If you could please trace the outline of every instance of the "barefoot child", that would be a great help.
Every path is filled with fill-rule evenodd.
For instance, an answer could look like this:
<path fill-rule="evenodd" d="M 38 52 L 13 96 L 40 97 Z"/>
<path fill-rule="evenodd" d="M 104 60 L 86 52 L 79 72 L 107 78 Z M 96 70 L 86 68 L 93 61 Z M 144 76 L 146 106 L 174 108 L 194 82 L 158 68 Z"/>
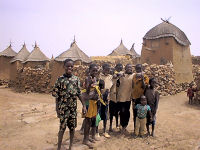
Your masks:
<path fill-rule="evenodd" d="M 92 142 L 91 144 L 90 141 L 95 142 L 96 140 L 95 135 L 96 129 L 96 125 L 97 107 L 97 103 L 99 99 L 100 99 L 102 103 L 101 93 L 98 85 L 99 83 L 97 77 L 96 78 L 98 71 L 98 66 L 95 64 L 91 64 L 89 68 L 89 75 L 86 79 L 85 81 L 86 93 L 88 96 L 88 101 L 87 112 L 85 116 L 85 120 L 84 135 L 83 144 L 87 145 L 89 148 L 93 148 Z M 89 136 L 90 128 L 92 128 L 91 130 L 92 134 L 92 138 L 89 142 Z"/>
<path fill-rule="evenodd" d="M 151 123 L 148 117 L 147 122 L 147 127 L 146 125 L 147 129 L 148 135 L 150 135 L 149 126 L 150 125 L 152 124 L 152 131 L 151 136 L 154 136 L 154 130 L 156 119 L 156 113 L 158 108 L 159 98 L 159 93 L 156 89 L 155 91 L 156 80 L 153 78 L 152 77 L 149 81 L 150 87 L 148 88 L 147 89 L 145 93 L 146 98 L 147 100 L 147 104 L 150 106 L 152 115 L 152 119 Z"/>
<path fill-rule="evenodd" d="M 126 128 L 128 125 L 130 117 L 130 109 L 131 99 L 132 83 L 133 74 L 132 73 L 132 66 L 131 64 L 127 64 L 125 67 L 125 73 L 124 75 L 120 77 L 120 81 L 118 85 L 118 87 L 117 100 L 119 101 L 120 113 L 120 124 L 122 127 L 122 132 L 123 134 L 126 130 Z"/>
<path fill-rule="evenodd" d="M 146 127 L 147 117 L 147 113 L 149 113 L 150 117 L 151 115 L 151 110 L 149 105 L 147 105 L 147 101 L 145 96 L 142 96 L 140 101 L 141 103 L 142 104 L 137 104 L 135 108 L 136 110 L 136 119 L 135 132 L 134 130 L 135 137 L 141 136 L 143 138 L 145 134 Z M 150 118 L 151 121 L 151 117 Z"/>
<path fill-rule="evenodd" d="M 189 98 L 189 104 L 193 104 L 194 90 L 192 86 L 192 83 L 187 91 L 187 95 Z"/>
<path fill-rule="evenodd" d="M 137 64 L 135 67 L 136 72 L 133 77 L 133 81 L 132 84 L 133 82 L 132 88 L 133 86 L 132 95 L 132 107 L 133 111 L 134 123 L 134 127 L 135 129 L 136 114 L 135 110 L 136 112 L 135 106 L 138 104 L 140 104 L 140 98 L 143 94 L 144 96 L 144 92 L 149 82 L 149 80 L 148 76 L 144 73 L 142 69 L 142 65 L 141 64 Z"/>
<path fill-rule="evenodd" d="M 111 137 L 110 136 L 106 131 L 107 122 L 108 116 L 108 106 L 110 98 L 110 90 L 112 86 L 113 82 L 112 84 L 112 75 L 108 74 L 110 73 L 110 65 L 106 63 L 105 62 L 102 66 L 103 70 L 102 69 L 102 73 L 101 73 L 99 78 L 104 81 L 105 85 L 104 90 L 103 88 L 102 92 L 104 103 L 107 105 L 105 106 L 106 105 L 101 105 L 100 108 L 100 114 L 101 118 L 103 121 L 103 135 L 107 138 Z"/>
<path fill-rule="evenodd" d="M 73 142 L 74 132 L 75 134 L 75 129 L 77 125 L 77 97 L 81 100 L 82 104 L 83 104 L 82 100 L 80 96 L 80 81 L 78 77 L 73 75 L 72 73 L 74 64 L 72 60 L 70 59 L 66 59 L 64 62 L 64 66 L 65 72 L 62 76 L 58 78 L 54 86 L 52 94 L 56 99 L 56 110 L 58 118 L 60 118 L 60 127 L 58 135 L 58 145 L 57 150 L 60 150 L 63 137 L 66 127 L 67 125 L 70 131 L 70 141 L 69 150 L 71 150 Z M 84 104 L 83 111 L 85 114 L 86 109 Z"/>
<path fill-rule="evenodd" d="M 112 129 L 113 116 L 115 116 L 116 124 L 116 128 L 119 128 L 118 121 L 119 108 L 118 104 L 119 106 L 117 99 L 117 95 L 118 91 L 117 82 L 119 83 L 119 80 L 122 75 L 123 75 L 122 68 L 123 70 L 123 65 L 119 63 L 119 65 L 118 63 L 115 67 L 115 69 L 112 80 L 113 84 L 110 91 L 110 101 L 109 106 L 110 122 L 110 126 L 109 130 L 110 132 L 114 131 Z"/>

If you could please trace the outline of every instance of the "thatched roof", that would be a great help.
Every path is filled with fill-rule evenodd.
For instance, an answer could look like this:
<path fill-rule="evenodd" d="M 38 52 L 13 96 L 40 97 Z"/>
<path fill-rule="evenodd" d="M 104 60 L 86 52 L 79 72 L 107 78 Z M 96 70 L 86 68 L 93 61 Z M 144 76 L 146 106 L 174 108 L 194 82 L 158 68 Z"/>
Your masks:
<path fill-rule="evenodd" d="M 73 59 L 71 60 L 75 61 L 79 60 L 86 63 L 90 63 L 91 61 L 91 60 L 77 45 L 75 39 L 74 40 L 69 49 L 65 51 L 55 58 L 55 61 L 63 61 L 68 58 L 69 59 Z"/>
<path fill-rule="evenodd" d="M 29 62 L 35 61 L 39 62 L 44 61 L 49 61 L 49 58 L 45 56 L 45 55 L 40 49 L 35 42 L 35 46 L 33 50 L 24 62 L 24 63 Z"/>
<path fill-rule="evenodd" d="M 26 60 L 26 59 L 29 55 L 30 53 L 27 49 L 25 43 L 24 44 L 22 48 L 17 54 L 11 61 L 11 63 L 15 62 L 16 61 L 21 61 L 21 62 Z"/>
<path fill-rule="evenodd" d="M 140 57 L 139 53 L 138 55 L 134 48 L 135 43 L 134 42 L 130 50 L 130 52 L 131 52 L 133 57 Z"/>
<path fill-rule="evenodd" d="M 148 31 L 144 37 L 144 39 L 156 39 L 164 37 L 174 37 L 177 42 L 182 45 L 187 46 L 191 44 L 184 32 L 179 29 L 179 28 L 172 24 L 167 21 L 163 21 L 163 22 L 154 27 L 150 30 Z"/>
<path fill-rule="evenodd" d="M 11 43 L 8 47 L 8 49 L 7 47 L 4 51 L 0 52 L 0 56 L 13 57 L 17 54 L 12 48 Z"/>
<path fill-rule="evenodd" d="M 124 45 L 122 39 L 121 42 L 119 46 L 111 52 L 108 56 L 119 56 L 128 55 L 132 55 L 132 54 Z"/>

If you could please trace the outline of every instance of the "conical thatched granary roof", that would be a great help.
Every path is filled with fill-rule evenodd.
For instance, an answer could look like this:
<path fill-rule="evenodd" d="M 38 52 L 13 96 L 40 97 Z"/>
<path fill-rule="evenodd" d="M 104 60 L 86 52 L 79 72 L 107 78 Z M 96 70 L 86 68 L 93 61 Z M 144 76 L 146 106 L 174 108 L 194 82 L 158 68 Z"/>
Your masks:
<path fill-rule="evenodd" d="M 4 51 L 0 52 L 0 56 L 13 57 L 17 54 L 12 48 L 11 43 L 8 47 L 8 49 L 7 47 Z"/>
<path fill-rule="evenodd" d="M 111 52 L 108 56 L 119 56 L 128 55 L 132 55 L 132 54 L 124 45 L 122 39 L 121 42 L 119 46 Z"/>
<path fill-rule="evenodd" d="M 150 30 L 148 31 L 144 37 L 144 39 L 156 39 L 164 37 L 174 37 L 177 42 L 182 45 L 187 46 L 191 44 L 184 32 L 179 29 L 179 28 L 172 24 L 167 21 L 163 21 L 163 22 L 154 27 Z"/>
<path fill-rule="evenodd" d="M 91 62 L 91 60 L 77 45 L 75 39 L 74 40 L 69 49 L 62 53 L 54 59 L 56 60 L 54 61 L 63 61 L 68 58 L 73 60 L 74 61 L 81 60 L 82 62 L 89 63 Z"/>
<path fill-rule="evenodd" d="M 49 58 L 45 56 L 45 55 L 40 49 L 35 42 L 35 46 L 33 50 L 24 62 L 24 63 L 32 61 L 37 61 L 38 62 L 45 61 L 49 61 Z"/>
<path fill-rule="evenodd" d="M 134 48 L 135 43 L 134 42 L 130 50 L 132 54 L 133 57 L 140 57 L 139 53 L 138 55 Z"/>
<path fill-rule="evenodd" d="M 28 56 L 29 56 L 30 52 L 27 50 L 26 45 L 24 42 L 22 49 L 17 53 L 17 55 L 11 60 L 11 64 L 12 63 L 16 61 L 21 61 L 21 62 L 25 61 Z"/>

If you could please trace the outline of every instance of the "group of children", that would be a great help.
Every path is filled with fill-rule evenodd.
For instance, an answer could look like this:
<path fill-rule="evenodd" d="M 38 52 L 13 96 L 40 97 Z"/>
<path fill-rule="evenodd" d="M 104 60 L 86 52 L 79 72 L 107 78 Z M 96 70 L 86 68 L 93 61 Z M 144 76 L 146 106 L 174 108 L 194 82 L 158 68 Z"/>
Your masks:
<path fill-rule="evenodd" d="M 79 78 L 73 75 L 73 61 L 70 59 L 65 59 L 64 64 L 65 72 L 63 76 L 59 77 L 55 84 L 52 94 L 56 99 L 56 109 L 58 118 L 60 118 L 60 129 L 58 135 L 58 150 L 60 150 L 63 136 L 66 126 L 68 126 L 70 133 L 70 142 L 69 149 L 71 149 L 77 120 L 77 101 L 76 97 L 78 97 L 83 105 L 82 114 L 84 118 L 82 129 L 84 134 L 83 143 L 90 148 L 94 146 L 91 144 L 98 140 L 95 135 L 98 133 L 98 127 L 100 120 L 103 120 L 103 135 L 107 138 L 111 137 L 106 130 L 108 117 L 109 115 L 110 123 L 109 132 L 113 131 L 112 127 L 113 117 L 116 117 L 116 128 L 120 128 L 122 133 L 125 133 L 130 119 L 130 107 L 132 102 L 133 119 L 134 123 L 134 139 L 139 136 L 144 137 L 147 130 L 147 135 L 150 135 L 154 136 L 154 129 L 159 99 L 159 93 L 155 89 L 156 80 L 153 78 L 149 79 L 147 75 L 143 72 L 141 64 L 136 64 L 135 69 L 136 73 L 133 73 L 133 67 L 130 63 L 125 66 L 125 71 L 123 71 L 123 64 L 117 64 L 113 70 L 108 63 L 103 64 L 101 73 L 99 73 L 99 66 L 96 64 L 90 64 L 87 76 L 83 85 L 83 90 L 81 90 Z M 150 134 L 149 127 L 152 123 L 152 132 Z M 120 118 L 120 126 L 118 123 L 118 118 Z"/>

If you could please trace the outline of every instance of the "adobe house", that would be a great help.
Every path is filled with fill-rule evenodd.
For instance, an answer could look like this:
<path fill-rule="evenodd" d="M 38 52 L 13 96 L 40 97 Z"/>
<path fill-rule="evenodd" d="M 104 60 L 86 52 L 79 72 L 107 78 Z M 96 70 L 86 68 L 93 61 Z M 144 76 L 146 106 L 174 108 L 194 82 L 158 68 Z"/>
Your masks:
<path fill-rule="evenodd" d="M 10 62 L 12 59 L 16 54 L 16 53 L 12 48 L 11 43 L 5 50 L 0 53 L 0 80 L 10 80 L 10 76 L 11 72 L 10 73 L 11 69 L 10 71 L 11 66 Z"/>
<path fill-rule="evenodd" d="M 78 47 L 76 43 L 75 39 L 74 37 L 74 40 L 71 44 L 69 49 L 65 51 L 55 58 L 53 62 L 52 69 L 51 81 L 51 85 L 54 85 L 57 78 L 63 74 L 64 72 L 64 67 L 63 69 L 64 64 L 64 60 L 68 59 L 72 59 L 73 60 L 75 65 L 78 65 L 87 64 L 91 63 L 91 59 Z"/>
<path fill-rule="evenodd" d="M 164 21 L 161 23 L 149 30 L 143 38 L 143 44 L 141 54 L 141 61 L 142 63 L 155 64 L 163 65 L 169 62 L 171 62 L 173 65 L 175 72 L 175 81 L 178 83 L 182 83 L 186 82 L 190 83 L 193 79 L 192 68 L 192 63 L 190 49 L 190 44 L 191 44 L 184 32 L 182 31 L 177 27 L 171 23 L 167 21 Z"/>
<path fill-rule="evenodd" d="M 26 46 L 26 44 L 24 43 L 22 48 L 17 54 L 10 62 L 11 64 L 11 70 L 10 79 L 14 81 L 16 78 L 17 74 L 17 70 L 21 68 L 23 68 L 23 64 L 22 62 L 26 60 L 30 53 L 27 49 Z"/>

